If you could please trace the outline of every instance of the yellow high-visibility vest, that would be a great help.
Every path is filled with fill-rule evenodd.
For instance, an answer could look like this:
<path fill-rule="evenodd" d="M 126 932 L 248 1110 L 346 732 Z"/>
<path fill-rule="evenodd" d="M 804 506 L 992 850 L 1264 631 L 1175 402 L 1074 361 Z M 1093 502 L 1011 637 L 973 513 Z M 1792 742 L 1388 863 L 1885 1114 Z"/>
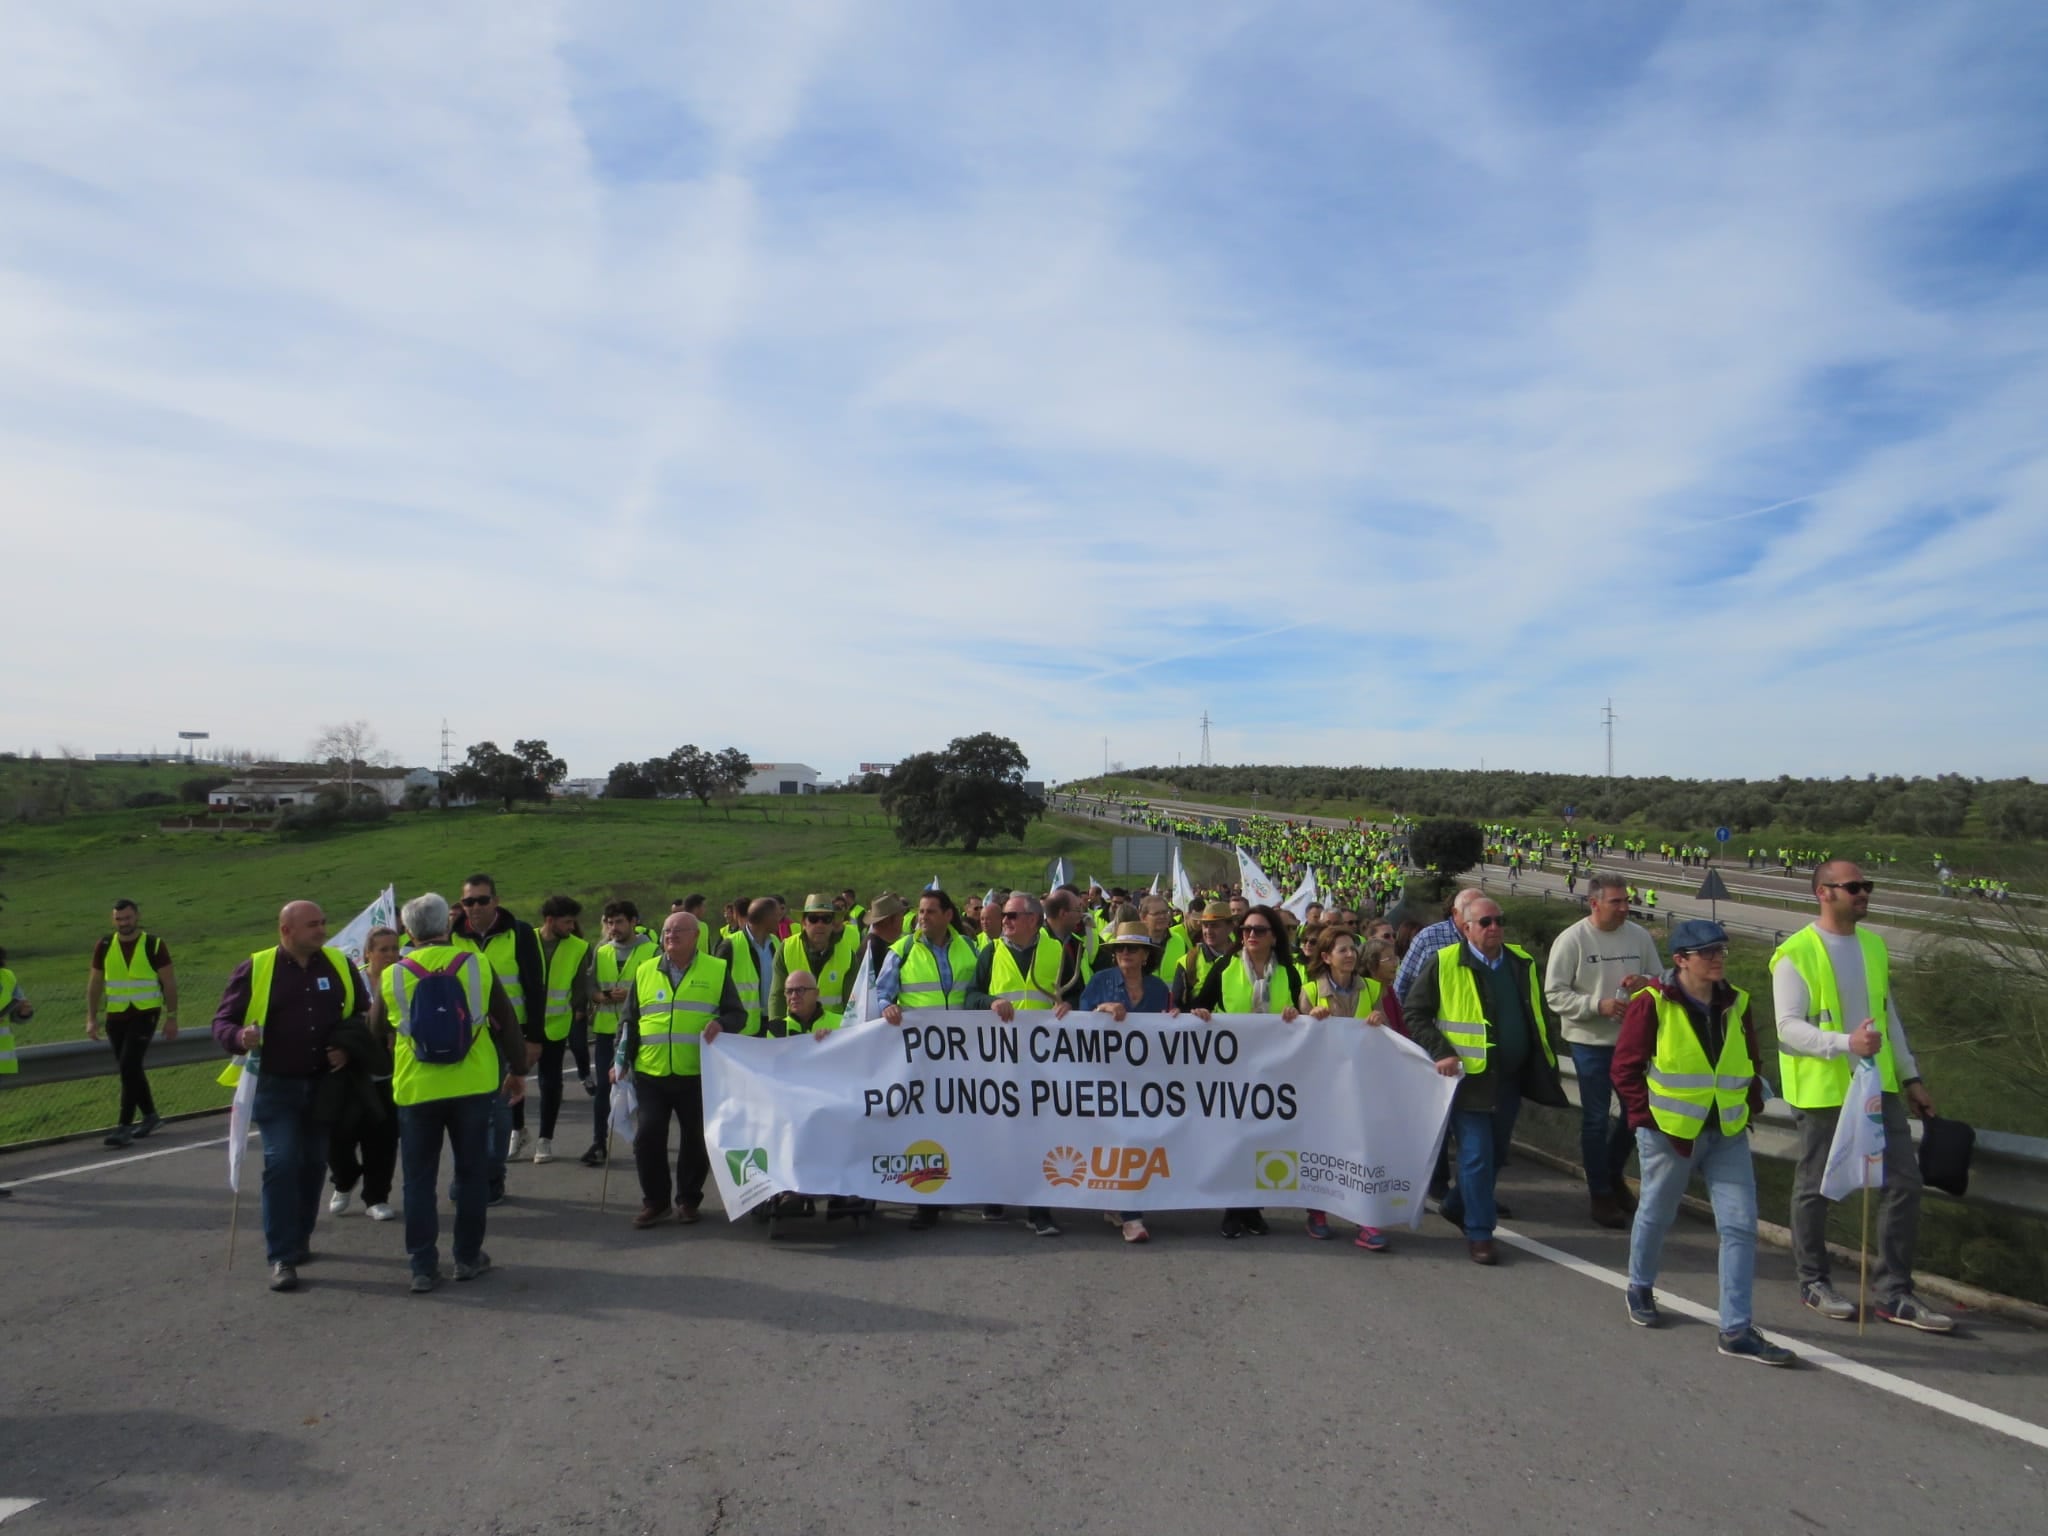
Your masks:
<path fill-rule="evenodd" d="M 567 934 L 557 942 L 547 965 L 547 993 L 544 1018 L 544 1035 L 550 1042 L 568 1039 L 572 1022 L 571 1001 L 575 976 L 590 948 L 589 942 L 578 935 Z"/>
<path fill-rule="evenodd" d="M 1232 956 L 1224 968 L 1221 980 L 1221 1012 L 1229 1014 L 1249 1014 L 1255 1012 L 1253 980 L 1241 954 Z M 1296 1003 L 1293 969 L 1275 958 L 1271 962 L 1266 1012 L 1277 1014 Z"/>
<path fill-rule="evenodd" d="M 946 952 L 953 987 L 945 989 L 936 952 L 921 934 L 904 935 L 891 949 L 899 961 L 897 1003 L 904 1008 L 963 1008 L 978 962 L 976 948 L 956 931 L 949 930 Z"/>
<path fill-rule="evenodd" d="M 829 1007 L 835 1001 L 843 1007 L 852 967 L 860 942 L 860 934 L 850 922 L 842 927 L 828 956 L 814 972 L 819 988 L 821 1000 Z M 799 931 L 783 941 L 784 976 L 799 970 L 814 970 Z"/>
<path fill-rule="evenodd" d="M 639 966 L 658 952 L 651 940 L 639 938 L 628 949 L 622 962 L 616 947 L 609 941 L 597 947 L 594 963 L 594 982 L 599 989 L 609 989 L 617 986 L 622 978 L 630 981 L 636 976 Z M 615 1036 L 618 1029 L 618 1010 L 616 1006 L 594 1006 L 592 1028 L 595 1033 Z"/>
<path fill-rule="evenodd" d="M 729 970 L 727 961 L 698 952 L 680 981 L 671 983 L 660 958 L 645 962 L 635 976 L 638 1008 L 637 1046 L 632 1069 L 653 1076 L 701 1076 L 701 1039 L 706 1025 L 718 1012 Z"/>
<path fill-rule="evenodd" d="M 990 985 L 991 1002 L 1008 1001 L 1018 1010 L 1050 1010 L 1055 1004 L 1062 950 L 1060 942 L 1042 931 L 1037 937 L 1028 977 L 1018 963 L 1014 952 L 1008 941 L 999 941 L 994 946 Z"/>
<path fill-rule="evenodd" d="M 1721 1132 L 1729 1137 L 1739 1133 L 1749 1120 L 1748 1092 L 1755 1073 L 1741 1023 L 1749 997 L 1737 987 L 1718 1062 L 1709 1061 L 1685 1003 L 1657 992 L 1658 1043 L 1646 1073 L 1647 1096 L 1653 1120 L 1667 1136 L 1696 1140 L 1705 1130 L 1710 1115 L 1718 1113 Z"/>
<path fill-rule="evenodd" d="M 1438 950 L 1439 1008 L 1437 1026 L 1458 1057 L 1467 1076 L 1476 1076 L 1488 1070 L 1491 1038 L 1477 981 L 1461 960 L 1464 939 Z M 1545 1023 L 1540 978 L 1528 952 L 1515 944 L 1507 944 L 1504 951 L 1529 962 L 1530 1028 L 1546 1059 L 1555 1068 L 1556 1058 Z"/>
<path fill-rule="evenodd" d="M 15 1074 L 19 1071 L 18 1056 L 12 1026 L 11 1012 L 17 989 L 17 978 L 11 969 L 0 967 L 0 1074 Z"/>
<path fill-rule="evenodd" d="M 149 963 L 150 939 L 146 932 L 139 932 L 131 956 L 124 956 L 122 942 L 118 935 L 111 935 L 102 966 L 105 1011 L 109 1013 L 160 1008 L 164 1001 L 158 974 Z"/>
<path fill-rule="evenodd" d="M 1819 1030 L 1846 1034 L 1862 1021 L 1844 1021 L 1838 986 L 1824 941 L 1812 923 L 1787 938 L 1770 957 L 1773 969 L 1781 959 L 1791 961 L 1808 988 L 1808 1018 Z M 1786 1101 L 1798 1109 L 1837 1108 L 1845 1101 L 1852 1072 L 1852 1058 L 1847 1054 L 1823 1059 L 1780 1051 L 1782 1093 Z M 1879 1034 L 1880 1048 L 1876 1056 L 1883 1092 L 1898 1092 L 1899 1084 L 1889 1030 L 1889 956 L 1882 938 L 1860 926 L 1855 930 L 1863 957 L 1870 1015 Z"/>
<path fill-rule="evenodd" d="M 387 1016 L 393 1030 L 393 1098 L 400 1107 L 497 1091 L 505 1070 L 489 1034 L 488 1007 L 494 973 L 490 961 L 472 944 L 446 943 L 420 946 L 405 958 L 428 971 L 442 970 L 459 957 L 458 970 L 472 1019 L 473 1034 L 469 1051 L 462 1062 L 446 1064 L 421 1063 L 415 1056 L 409 1032 L 409 993 L 415 979 L 405 964 L 393 964 L 384 970 L 380 985 Z"/>

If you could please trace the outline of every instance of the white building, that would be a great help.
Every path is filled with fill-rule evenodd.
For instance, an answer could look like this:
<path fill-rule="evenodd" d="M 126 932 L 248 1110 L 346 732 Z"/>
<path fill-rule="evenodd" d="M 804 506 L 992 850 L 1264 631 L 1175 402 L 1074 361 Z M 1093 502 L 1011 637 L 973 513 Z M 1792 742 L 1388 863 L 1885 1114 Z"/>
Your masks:
<path fill-rule="evenodd" d="M 554 787 L 552 793 L 559 797 L 595 798 L 602 796 L 608 780 L 600 778 L 571 778 Z"/>
<path fill-rule="evenodd" d="M 751 771 L 741 793 L 752 795 L 792 795 L 817 794 L 819 787 L 819 771 L 803 764 L 756 763 L 751 764 Z"/>
<path fill-rule="evenodd" d="M 208 792 L 208 808 L 213 811 L 258 810 L 313 804 L 322 790 L 342 787 L 347 779 L 338 769 L 280 764 L 253 766 L 246 775 Z M 394 808 L 403 804 L 407 790 L 417 785 L 431 790 L 439 786 L 439 774 L 430 768 L 366 767 L 356 769 L 353 780 L 358 793 L 373 792 Z"/>

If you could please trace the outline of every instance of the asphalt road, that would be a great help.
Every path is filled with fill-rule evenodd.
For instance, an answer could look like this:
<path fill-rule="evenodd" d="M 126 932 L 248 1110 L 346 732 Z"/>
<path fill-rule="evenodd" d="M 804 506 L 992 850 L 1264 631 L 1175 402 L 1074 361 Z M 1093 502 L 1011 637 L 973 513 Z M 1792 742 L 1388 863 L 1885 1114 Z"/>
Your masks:
<path fill-rule="evenodd" d="M 105 1533 L 545 1532 L 866 1533 L 1480 1531 L 1583 1533 L 1645 1530 L 2029 1533 L 2048 1529 L 2048 1430 L 2001 1432 L 1824 1368 L 1771 1371 L 1719 1357 L 1708 1325 L 1677 1318 L 1655 1333 L 1632 1328 L 1608 1283 L 1521 1250 L 1482 1270 L 1438 1217 L 1379 1256 L 1304 1239 L 1297 1217 L 1275 1211 L 1274 1236 L 1224 1242 L 1208 1212 L 1158 1216 L 1151 1245 L 1127 1249 L 1096 1215 L 1077 1216 L 1060 1240 L 957 1215 L 920 1234 L 897 1215 L 772 1246 L 752 1222 L 631 1231 L 631 1171 L 615 1170 L 610 1215 L 597 1214 L 598 1175 L 570 1161 L 512 1169 L 512 1199 L 491 1213 L 492 1274 L 420 1299 L 408 1294 L 400 1225 L 322 1217 L 302 1292 L 269 1294 L 250 1203 L 233 1272 L 223 1272 L 228 1205 L 217 1119 L 160 1132 L 159 1156 L 28 1183 L 0 1207 L 0 1536 Z M 1763 1252 L 1759 1323 L 1794 1347 L 1820 1343 L 1907 1392 L 1943 1391 L 1981 1410 L 2048 1424 L 2048 1335 L 1986 1317 L 1947 1340 L 1875 1323 L 1868 1338 L 1797 1308 L 1784 1254 Z M 1503 1174 L 1516 1234 L 1610 1270 L 1624 1263 L 1625 1237 L 1585 1226 L 1583 1194 L 1562 1176 L 1520 1165 Z M 1711 1232 L 1683 1223 L 1667 1255 L 1665 1295 L 1714 1302 Z M 112 1157 L 73 1146 L 4 1158 L 9 1182 Z"/>

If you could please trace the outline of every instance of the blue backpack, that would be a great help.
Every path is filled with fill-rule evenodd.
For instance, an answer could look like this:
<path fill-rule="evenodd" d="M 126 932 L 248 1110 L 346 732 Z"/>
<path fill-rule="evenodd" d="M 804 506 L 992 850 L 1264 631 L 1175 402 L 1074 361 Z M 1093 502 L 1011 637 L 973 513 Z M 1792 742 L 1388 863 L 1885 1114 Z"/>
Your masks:
<path fill-rule="evenodd" d="M 407 999 L 407 1017 L 404 1032 L 411 1043 L 415 1060 L 427 1065 L 456 1065 L 466 1060 L 473 1044 L 475 1022 L 461 972 L 468 955 L 462 953 L 452 958 L 445 968 L 431 970 L 407 956 L 398 962 L 413 978 Z"/>

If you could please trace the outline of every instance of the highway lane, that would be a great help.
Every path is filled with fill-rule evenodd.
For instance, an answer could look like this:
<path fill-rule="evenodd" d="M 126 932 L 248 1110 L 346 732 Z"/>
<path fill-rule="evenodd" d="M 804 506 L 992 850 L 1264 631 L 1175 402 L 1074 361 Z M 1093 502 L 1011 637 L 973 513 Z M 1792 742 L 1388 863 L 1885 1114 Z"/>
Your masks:
<path fill-rule="evenodd" d="M 957 1216 L 918 1234 L 898 1216 L 772 1246 L 752 1223 L 629 1230 L 630 1171 L 616 1171 L 611 1214 L 597 1214 L 597 1175 L 571 1162 L 512 1168 L 513 1198 L 491 1214 L 492 1274 L 421 1299 L 408 1295 L 399 1226 L 323 1217 L 301 1293 L 266 1292 L 251 1202 L 234 1273 L 222 1273 L 227 1207 L 218 1144 L 28 1184 L 0 1208 L 8 1306 L 0 1327 L 0 1497 L 42 1501 L 9 1520 L 5 1536 L 112 1531 L 699 1532 L 1323 1532 L 1339 1527 L 1566 1532 L 1635 1529 L 1669 1516 L 1710 1531 L 2039 1532 L 2048 1513 L 2048 1449 L 1817 1368 L 1778 1373 L 1718 1357 L 1702 1323 L 1634 1330 L 1609 1285 L 1520 1251 L 1484 1271 L 1438 1217 L 1382 1257 L 1304 1239 L 1296 1217 L 1276 1211 L 1273 1237 L 1224 1242 L 1208 1212 L 1159 1215 L 1151 1245 L 1127 1249 L 1096 1215 L 1077 1215 L 1060 1240 Z M 1798 1309 L 1783 1254 L 1764 1251 L 1758 1296 L 1761 1324 L 1794 1346 L 1815 1341 L 1900 1381 L 2042 1426 L 2048 1337 L 1987 1317 L 1947 1340 L 1877 1325 L 1867 1338 Z M 1609 1269 L 1622 1263 L 1624 1238 L 1582 1226 L 1583 1193 L 1560 1175 L 1517 1165 L 1503 1175 L 1518 1234 Z M 1712 1235 L 1685 1223 L 1668 1253 L 1666 1294 L 1713 1303 Z M 56 1147 L 6 1159 L 10 1180 L 98 1159 Z M 204 1122 L 163 1134 L 187 1148 L 221 1133 Z"/>

